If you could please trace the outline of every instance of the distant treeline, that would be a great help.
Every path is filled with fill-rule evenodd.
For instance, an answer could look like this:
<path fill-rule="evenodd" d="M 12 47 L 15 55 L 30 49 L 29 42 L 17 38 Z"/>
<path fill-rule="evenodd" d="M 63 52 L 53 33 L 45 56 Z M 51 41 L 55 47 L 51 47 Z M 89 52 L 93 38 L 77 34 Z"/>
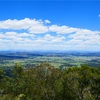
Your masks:
<path fill-rule="evenodd" d="M 48 63 L 44 62 L 46 63 L 42 63 L 37 66 L 33 68 L 27 68 L 27 69 L 19 63 L 16 63 L 13 69 L 13 70 L 8 71 L 8 72 L 1 69 L 0 70 L 0 100 L 100 100 L 100 68 L 94 68 L 84 65 L 83 65 L 80 67 L 71 67 L 64 70 L 63 71 L 59 69 L 55 68 Z"/>

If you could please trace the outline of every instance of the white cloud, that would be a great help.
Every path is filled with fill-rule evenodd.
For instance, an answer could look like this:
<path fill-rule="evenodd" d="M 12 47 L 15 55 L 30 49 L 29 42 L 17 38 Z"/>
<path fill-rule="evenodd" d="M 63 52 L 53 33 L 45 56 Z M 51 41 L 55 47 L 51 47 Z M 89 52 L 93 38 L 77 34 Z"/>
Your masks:
<path fill-rule="evenodd" d="M 88 44 L 91 45 L 91 44 L 98 44 L 100 42 L 100 34 L 99 34 L 100 32 L 97 31 L 86 30 L 86 29 L 83 29 L 79 31 L 74 34 L 72 34 L 68 36 L 70 37 L 72 40 L 76 40 L 77 41 L 77 40 L 82 40 L 83 42 L 81 44 L 83 44 L 83 43 L 88 43 Z M 75 44 L 75 41 L 74 41 Z M 88 42 L 87 42 L 88 41 Z M 89 44 L 90 43 L 90 44 Z"/>
<path fill-rule="evenodd" d="M 97 16 L 100 17 L 100 14 Z"/>
<path fill-rule="evenodd" d="M 44 25 L 45 22 L 48 23 L 51 21 L 47 20 L 46 19 L 44 23 L 42 20 L 39 20 L 26 18 L 25 19 L 19 20 L 15 19 L 13 20 L 9 19 L 4 21 L 0 21 L 0 29 L 6 29 L 10 30 L 8 29 L 13 30 L 23 30 L 21 29 L 27 30 L 31 33 L 39 33 L 37 34 L 41 33 L 44 33 L 48 31 L 48 27 Z"/>
<path fill-rule="evenodd" d="M 5 35 L 8 36 L 15 36 L 19 34 L 16 32 L 6 32 Z"/>
<path fill-rule="evenodd" d="M 49 20 L 45 20 L 45 22 L 46 24 L 50 24 L 51 22 Z"/>
<path fill-rule="evenodd" d="M 16 45 L 21 43 L 22 44 L 27 43 L 31 43 L 29 42 L 33 40 L 35 36 L 33 34 L 23 33 L 11 32 L 7 32 L 5 33 L 0 34 L 0 38 L 2 42 L 2 45 L 6 43 L 6 46 L 8 44 L 12 44 L 12 43 Z"/>
<path fill-rule="evenodd" d="M 34 38 L 35 35 L 34 34 L 24 33 L 26 32 L 18 34 L 19 37 L 27 37 L 25 38 L 29 37 Z"/>
<path fill-rule="evenodd" d="M 33 19 L 25 18 L 26 19 L 18 20 L 17 19 L 11 20 L 11 19 L 3 21 L 0 21 L 0 50 L 3 49 L 24 49 L 29 50 L 36 49 L 55 50 L 59 49 L 60 50 L 76 50 L 80 49 L 81 50 L 85 50 L 91 48 L 93 48 L 100 49 L 100 31 L 94 31 L 86 29 L 78 28 L 71 27 L 63 25 L 63 26 L 54 25 L 50 24 L 49 26 L 46 25 L 50 23 L 50 21 L 49 20 L 45 20 L 45 21 Z M 54 34 L 52 33 L 53 31 L 54 33 Z M 46 34 L 41 34 L 44 33 Z"/>
<path fill-rule="evenodd" d="M 26 18 L 25 19 L 19 20 L 15 19 L 13 20 L 9 19 L 4 21 L 0 21 L 0 29 L 10 29 L 14 30 L 27 29 L 33 25 L 38 24 L 38 23 L 39 22 L 34 19 L 30 20 L 32 19 Z"/>
<path fill-rule="evenodd" d="M 63 36 L 57 36 L 59 35 L 55 36 L 51 36 L 50 34 L 47 34 L 45 35 L 43 40 L 45 40 L 49 43 L 60 43 L 64 42 L 66 38 Z"/>
<path fill-rule="evenodd" d="M 36 25 L 38 26 L 33 26 L 30 28 L 29 29 L 29 33 L 37 34 L 44 33 L 48 32 L 48 27 L 41 25 Z"/>
<path fill-rule="evenodd" d="M 49 30 L 53 32 L 56 32 L 58 34 L 66 34 L 76 32 L 80 30 L 80 29 L 66 26 L 63 26 L 53 25 L 49 27 Z"/>

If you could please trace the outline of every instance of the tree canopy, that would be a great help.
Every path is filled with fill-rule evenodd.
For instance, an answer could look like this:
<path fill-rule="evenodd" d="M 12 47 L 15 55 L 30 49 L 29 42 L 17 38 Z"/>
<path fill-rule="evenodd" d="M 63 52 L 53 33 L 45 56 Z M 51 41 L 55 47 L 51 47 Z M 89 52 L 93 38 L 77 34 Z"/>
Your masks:
<path fill-rule="evenodd" d="M 100 100 L 100 68 L 95 68 L 84 65 L 83 65 L 80 67 L 74 67 L 68 68 L 62 71 L 62 70 L 55 68 L 49 64 L 45 62 L 46 63 L 41 63 L 41 64 L 33 68 L 29 68 L 25 69 L 24 68 L 20 63 L 16 63 L 14 68 L 11 72 L 11 76 L 7 76 L 5 71 L 1 69 L 0 70 L 0 100 Z"/>

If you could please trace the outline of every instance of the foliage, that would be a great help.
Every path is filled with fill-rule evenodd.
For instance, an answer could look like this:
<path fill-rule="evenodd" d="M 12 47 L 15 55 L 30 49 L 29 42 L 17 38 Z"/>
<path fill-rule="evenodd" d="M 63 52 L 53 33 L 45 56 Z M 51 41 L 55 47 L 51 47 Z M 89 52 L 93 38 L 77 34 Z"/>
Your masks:
<path fill-rule="evenodd" d="M 14 68 L 11 72 L 12 75 L 8 77 L 2 69 L 0 69 L 0 100 L 100 100 L 100 68 L 94 68 L 84 65 L 83 65 L 80 67 L 74 67 L 68 68 L 62 71 L 62 70 L 55 68 L 51 65 L 45 62 L 44 62 L 33 68 L 30 68 L 24 69 L 24 65 L 23 67 L 22 64 L 18 63 L 15 64 Z"/>

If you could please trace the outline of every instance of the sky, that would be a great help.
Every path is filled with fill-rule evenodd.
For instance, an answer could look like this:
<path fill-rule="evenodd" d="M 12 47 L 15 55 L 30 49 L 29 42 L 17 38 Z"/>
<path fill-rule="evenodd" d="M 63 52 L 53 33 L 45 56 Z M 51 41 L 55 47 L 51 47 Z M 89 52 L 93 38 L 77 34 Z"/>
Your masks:
<path fill-rule="evenodd" d="M 100 51 L 100 0 L 47 0 L 49 1 L 43 0 L 0 0 L 0 50 L 51 50 L 66 50 L 89 51 Z"/>

